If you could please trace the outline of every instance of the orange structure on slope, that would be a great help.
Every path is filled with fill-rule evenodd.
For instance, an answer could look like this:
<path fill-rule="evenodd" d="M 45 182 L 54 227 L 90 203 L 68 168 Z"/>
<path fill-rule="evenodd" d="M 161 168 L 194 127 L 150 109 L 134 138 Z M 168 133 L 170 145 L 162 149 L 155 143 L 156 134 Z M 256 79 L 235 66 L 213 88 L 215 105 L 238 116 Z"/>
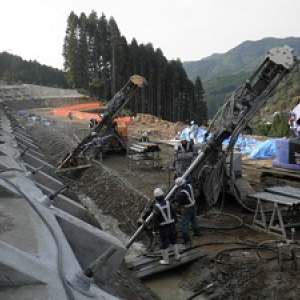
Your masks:
<path fill-rule="evenodd" d="M 83 110 L 91 109 L 95 110 L 100 108 L 101 107 L 98 102 L 95 103 L 87 103 L 79 104 L 57 108 L 53 111 L 54 115 L 59 116 L 68 117 L 69 113 L 71 112 L 73 117 L 80 119 L 87 120 L 91 119 L 91 118 L 95 119 L 100 122 L 101 118 L 97 113 L 87 112 Z M 119 124 L 132 124 L 133 122 L 132 118 L 130 117 L 122 117 L 120 118 L 115 118 L 117 119 L 115 121 Z"/>

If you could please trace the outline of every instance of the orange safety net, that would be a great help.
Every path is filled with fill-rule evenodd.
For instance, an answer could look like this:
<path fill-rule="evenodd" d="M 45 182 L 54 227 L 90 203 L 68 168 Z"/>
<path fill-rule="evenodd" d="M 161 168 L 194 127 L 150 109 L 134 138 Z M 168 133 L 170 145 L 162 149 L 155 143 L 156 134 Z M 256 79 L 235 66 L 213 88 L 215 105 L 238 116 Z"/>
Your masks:
<path fill-rule="evenodd" d="M 101 118 L 97 113 L 85 112 L 81 110 L 92 109 L 96 109 L 100 108 L 100 107 L 99 103 L 86 103 L 82 104 L 78 104 L 70 106 L 60 107 L 62 108 L 57 108 L 53 110 L 53 114 L 57 116 L 68 117 L 70 112 L 72 113 L 73 118 L 83 119 L 84 120 L 88 120 L 92 118 L 97 120 L 98 121 L 102 120 L 101 119 Z M 116 118 L 115 121 L 119 124 L 133 124 L 133 121 L 131 117 L 123 117 L 121 118 Z"/>

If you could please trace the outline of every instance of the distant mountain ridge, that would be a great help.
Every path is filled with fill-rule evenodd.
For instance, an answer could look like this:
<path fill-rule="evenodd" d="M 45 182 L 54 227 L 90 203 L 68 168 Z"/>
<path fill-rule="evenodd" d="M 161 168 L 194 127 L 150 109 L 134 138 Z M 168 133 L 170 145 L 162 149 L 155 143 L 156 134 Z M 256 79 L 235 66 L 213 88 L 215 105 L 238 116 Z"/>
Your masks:
<path fill-rule="evenodd" d="M 246 41 L 223 54 L 214 54 L 198 61 L 193 61 L 183 62 L 183 66 L 187 74 L 188 78 L 194 82 L 197 76 L 201 78 L 205 92 L 205 99 L 208 110 L 208 117 L 212 118 L 218 110 L 229 98 L 232 92 L 249 77 L 265 58 L 268 51 L 272 48 L 277 47 L 281 47 L 286 45 L 294 49 L 296 56 L 300 56 L 300 37 L 288 37 L 286 38 L 267 38 L 257 41 Z"/>
<path fill-rule="evenodd" d="M 197 61 L 189 61 L 183 62 L 183 66 L 190 80 L 194 81 L 198 75 L 202 79 L 200 80 L 205 81 L 221 76 L 234 75 L 240 72 L 252 72 L 261 62 L 265 57 L 268 50 L 274 47 L 287 45 L 295 50 L 296 54 L 300 55 L 300 37 L 275 38 L 269 37 L 256 41 L 246 41 L 237 46 L 225 53 L 221 54 L 213 54 L 210 56 Z"/>

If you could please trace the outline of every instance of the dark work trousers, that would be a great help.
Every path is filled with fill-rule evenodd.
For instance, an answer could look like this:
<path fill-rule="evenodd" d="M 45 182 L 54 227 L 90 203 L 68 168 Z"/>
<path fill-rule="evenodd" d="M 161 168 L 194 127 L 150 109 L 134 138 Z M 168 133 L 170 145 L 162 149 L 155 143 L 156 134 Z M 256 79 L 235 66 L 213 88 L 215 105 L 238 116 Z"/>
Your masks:
<path fill-rule="evenodd" d="M 195 206 L 188 208 L 183 208 L 182 211 L 182 232 L 183 242 L 186 243 L 190 242 L 190 236 L 189 232 L 190 226 L 191 225 L 195 235 L 196 234 L 199 232 L 199 228 L 197 216 L 197 206 L 193 205 Z"/>
<path fill-rule="evenodd" d="M 170 224 L 159 226 L 160 239 L 161 243 L 160 249 L 167 249 L 171 245 L 177 244 L 177 233 L 175 225 L 175 223 L 172 223 Z"/>

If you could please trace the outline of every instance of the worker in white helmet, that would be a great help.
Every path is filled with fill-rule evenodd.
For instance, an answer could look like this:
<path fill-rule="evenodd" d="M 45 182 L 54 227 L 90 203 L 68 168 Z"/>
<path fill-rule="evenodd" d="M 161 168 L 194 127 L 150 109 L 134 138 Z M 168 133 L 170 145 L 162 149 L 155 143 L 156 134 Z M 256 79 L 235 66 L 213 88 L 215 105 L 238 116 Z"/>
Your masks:
<path fill-rule="evenodd" d="M 165 199 L 163 190 L 160 188 L 156 188 L 154 191 L 154 197 L 156 201 L 154 207 L 153 215 L 153 219 L 154 231 L 159 231 L 161 246 L 162 260 L 160 260 L 160 264 L 169 264 L 169 254 L 170 246 L 173 246 L 175 260 L 180 260 L 181 256 L 180 257 L 177 241 L 177 232 L 176 228 L 177 216 L 176 211 L 171 203 Z"/>
<path fill-rule="evenodd" d="M 197 139 L 199 128 L 198 124 L 197 124 L 193 121 L 190 122 L 189 136 L 189 140 L 196 144 L 197 144 Z"/>
<path fill-rule="evenodd" d="M 90 118 L 89 121 L 89 128 L 92 132 L 96 126 L 97 126 L 99 122 L 94 118 Z"/>
<path fill-rule="evenodd" d="M 293 129 L 297 139 L 300 139 L 300 103 L 293 109 L 292 114 L 292 121 L 293 119 L 292 125 L 293 125 L 292 129 Z"/>
<path fill-rule="evenodd" d="M 185 179 L 181 177 L 177 177 L 175 181 L 175 185 L 179 188 L 179 192 L 176 197 L 174 201 L 178 202 L 182 217 L 182 232 L 183 244 L 191 243 L 191 239 L 189 231 L 190 231 L 190 224 L 195 236 L 201 236 L 201 231 L 200 233 L 199 226 L 197 216 L 197 205 L 195 199 L 193 190 L 192 185 L 187 183 Z"/>
<path fill-rule="evenodd" d="M 149 142 L 150 141 L 148 136 L 148 132 L 146 131 L 142 133 L 140 140 L 142 142 Z"/>

